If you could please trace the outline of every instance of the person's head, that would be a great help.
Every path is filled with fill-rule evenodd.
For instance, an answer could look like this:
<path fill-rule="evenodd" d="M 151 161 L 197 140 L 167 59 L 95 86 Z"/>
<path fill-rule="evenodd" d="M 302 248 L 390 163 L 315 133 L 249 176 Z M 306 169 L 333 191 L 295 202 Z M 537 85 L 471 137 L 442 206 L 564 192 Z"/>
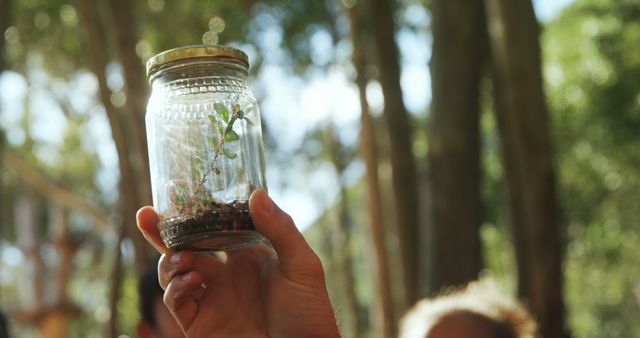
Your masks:
<path fill-rule="evenodd" d="M 535 323 L 526 310 L 514 300 L 501 294 L 493 283 L 486 281 L 470 283 L 466 288 L 456 292 L 444 294 L 432 299 L 425 299 L 417 303 L 402 319 L 400 333 L 400 338 L 536 338 L 536 327 Z"/>
<path fill-rule="evenodd" d="M 138 289 L 139 295 L 140 320 L 137 326 L 137 333 L 139 338 L 182 338 L 184 335 L 180 328 L 163 302 L 163 296 L 164 292 L 160 286 L 158 281 L 157 266 L 158 259 L 156 258 L 149 266 L 139 281 Z"/>

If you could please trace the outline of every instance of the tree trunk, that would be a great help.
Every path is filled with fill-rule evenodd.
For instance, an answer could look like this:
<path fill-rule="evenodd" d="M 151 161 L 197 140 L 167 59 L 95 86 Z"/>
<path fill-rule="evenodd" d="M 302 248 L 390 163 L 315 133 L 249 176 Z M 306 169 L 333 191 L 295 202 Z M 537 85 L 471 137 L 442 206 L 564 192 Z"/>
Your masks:
<path fill-rule="evenodd" d="M 343 274 L 343 280 L 348 310 L 351 320 L 351 329 L 349 337 L 358 338 L 362 338 L 362 328 L 360 320 L 358 301 L 356 294 L 356 285 L 353 270 L 354 266 L 352 258 L 353 253 L 351 243 L 351 235 L 352 223 L 350 215 L 351 210 L 348 199 L 347 188 L 341 183 L 340 194 L 339 216 L 338 225 L 340 229 L 336 243 L 338 248 L 339 260 Z"/>
<path fill-rule="evenodd" d="M 55 284 L 55 291 L 53 304 L 57 305 L 66 303 L 66 294 L 73 268 L 73 259 L 75 255 L 77 247 L 73 241 L 70 233 L 66 210 L 52 203 L 49 203 L 49 231 L 51 235 L 52 241 L 57 253 L 58 258 L 58 262 L 55 274 L 56 281 Z"/>
<path fill-rule="evenodd" d="M 136 53 L 136 45 L 138 41 L 138 33 L 136 17 L 135 3 L 127 0 L 108 0 L 107 2 L 110 21 L 104 25 L 114 30 L 116 52 L 119 61 L 122 66 L 125 84 L 127 118 L 133 138 L 133 142 L 137 144 L 136 154 L 139 176 L 138 185 L 140 189 L 141 202 L 147 205 L 151 204 L 151 193 L 147 143 L 144 119 L 148 94 L 144 65 Z M 152 259 L 154 254 L 147 258 Z"/>
<path fill-rule="evenodd" d="M 372 316 L 373 332 L 377 333 L 376 337 L 387 338 L 395 337 L 396 329 L 389 270 L 386 251 L 384 243 L 383 210 L 381 199 L 378 169 L 377 149 L 375 135 L 366 97 L 366 89 L 365 64 L 362 51 L 363 45 L 359 20 L 356 7 L 345 8 L 350 22 L 351 30 L 351 38 L 353 45 L 352 62 L 356 70 L 356 77 L 355 81 L 358 87 L 361 110 L 361 123 L 359 151 L 365 165 L 366 171 L 365 175 L 367 196 L 367 219 L 368 227 L 371 238 L 375 281 L 374 304 Z"/>
<path fill-rule="evenodd" d="M 136 53 L 136 45 L 138 41 L 137 17 L 136 17 L 135 3 L 127 0 L 111 0 L 107 1 L 101 0 L 103 5 L 107 5 L 108 19 L 105 26 L 114 32 L 109 35 L 115 37 L 115 47 L 118 59 L 122 66 L 125 83 L 126 104 L 125 105 L 128 130 L 132 136 L 131 143 L 138 145 L 130 148 L 135 149 L 134 154 L 138 191 L 140 199 L 140 205 L 152 205 L 150 172 L 145 124 L 144 120 L 148 95 L 145 69 L 142 61 Z M 148 245 L 144 245 L 147 250 L 135 252 L 148 264 L 152 261 L 157 253 Z M 140 275 L 145 269 L 137 271 Z"/>
<path fill-rule="evenodd" d="M 111 95 L 106 79 L 107 51 L 107 47 L 99 25 L 99 21 L 94 4 L 92 0 L 78 0 L 79 10 L 87 32 L 88 54 L 91 69 L 97 79 L 100 99 L 105 109 L 110 125 L 118 156 L 120 173 L 119 192 L 119 205 L 121 212 L 121 222 L 118 226 L 125 231 L 132 240 L 135 248 L 136 271 L 141 275 L 146 268 L 148 262 L 145 253 L 148 246 L 133 223 L 135 219 L 136 208 L 142 205 L 137 184 L 140 180 L 136 178 L 136 173 L 130 159 L 128 138 L 125 128 L 125 122 L 120 114 L 112 104 L 110 99 Z M 110 338 L 117 336 L 115 330 L 118 325 L 118 318 L 117 313 L 112 313 L 107 329 Z M 111 302 L 120 297 L 120 286 L 115 287 L 112 285 L 113 292 L 110 296 Z M 116 273 L 120 268 L 119 257 L 116 257 L 114 268 Z M 117 245 L 118 255 L 120 241 Z"/>
<path fill-rule="evenodd" d="M 9 26 L 11 9 L 11 0 L 0 0 L 0 32 L 4 33 Z M 3 36 L 0 36 L 0 77 L 7 68 L 7 64 L 5 47 L 6 42 Z M 4 148 L 5 136 L 4 128 L 0 128 L 0 168 L 2 168 L 3 163 L 2 156 Z M 4 205 L 3 203 L 2 194 L 0 194 L 0 206 Z M 0 101 L 0 116 L 4 110 Z M 5 220 L 0 216 L 0 223 Z M 0 231 L 0 235 L 4 235 L 2 231 Z M 0 211 L 3 209 L 0 207 Z"/>
<path fill-rule="evenodd" d="M 555 176 L 552 161 L 550 123 L 543 90 L 539 36 L 539 29 L 530 1 L 486 0 L 486 7 L 493 63 L 493 74 L 497 124 L 501 140 L 509 197 L 518 270 L 518 294 L 527 303 L 538 321 L 541 335 L 546 338 L 567 337 L 564 320 L 562 257 L 559 223 L 559 213 L 556 198 Z"/>
<path fill-rule="evenodd" d="M 66 326 L 68 319 L 64 305 L 64 295 L 61 291 L 65 271 L 60 271 L 57 275 L 57 284 L 55 290 L 56 294 L 51 297 L 44 292 L 43 276 L 46 276 L 46 270 L 42 261 L 39 249 L 40 249 L 42 235 L 39 231 L 40 227 L 38 223 L 41 210 L 41 206 L 35 193 L 31 189 L 27 188 L 21 191 L 20 195 L 16 197 L 15 212 L 16 229 L 18 246 L 25 255 L 24 269 L 26 273 L 26 284 L 20 289 L 25 310 L 14 311 L 16 320 L 33 325 L 37 328 L 41 338 L 61 338 L 66 337 Z M 52 214 L 54 216 L 51 220 L 54 228 L 64 221 L 58 215 Z M 66 257 L 61 256 L 61 267 L 64 267 Z"/>
<path fill-rule="evenodd" d="M 58 263 L 55 272 L 56 281 L 54 298 L 51 306 L 44 311 L 43 315 L 38 324 L 40 332 L 46 332 L 45 338 L 61 338 L 68 337 L 67 329 L 69 321 L 73 318 L 71 308 L 75 308 L 67 299 L 67 291 L 73 268 L 73 260 L 77 251 L 77 245 L 74 243 L 70 234 L 67 212 L 61 207 L 49 202 L 49 231 L 58 256 Z"/>
<path fill-rule="evenodd" d="M 481 219 L 480 184 L 479 90 L 486 45 L 485 25 L 481 1 L 434 0 L 432 12 L 433 52 L 430 64 L 433 97 L 428 135 L 429 145 L 429 190 L 430 212 L 428 254 L 427 294 L 431 294 L 447 286 L 459 286 L 477 278 L 482 266 L 481 244 L 479 234 Z"/>
<path fill-rule="evenodd" d="M 110 278 L 109 310 L 110 309 L 112 318 L 117 318 L 118 308 L 118 303 L 122 288 L 123 273 L 122 258 L 122 251 L 121 246 L 125 237 L 126 230 L 122 226 L 118 230 L 118 237 L 114 251 L 114 258 Z M 110 338 L 114 338 L 118 337 L 118 324 L 117 320 L 110 320 L 106 329 L 106 337 Z"/>
<path fill-rule="evenodd" d="M 87 33 L 88 55 L 91 70 L 97 78 L 100 100 L 106 111 L 119 160 L 120 180 L 120 196 L 122 221 L 128 235 L 133 241 L 136 253 L 136 270 L 140 274 L 146 269 L 147 259 L 142 253 L 146 252 L 148 245 L 133 223 L 135 219 L 136 208 L 142 206 L 137 187 L 137 180 L 130 158 L 128 139 L 125 128 L 125 121 L 110 101 L 111 93 L 107 85 L 106 74 L 106 67 L 108 60 L 107 47 L 99 25 L 99 20 L 92 0 L 78 0 L 79 11 Z"/>
<path fill-rule="evenodd" d="M 15 200 L 15 209 L 14 213 L 17 238 L 17 244 L 25 257 L 25 262 L 23 265 L 27 284 L 20 288 L 21 296 L 27 308 L 38 309 L 42 308 L 44 304 L 43 300 L 44 294 L 40 278 L 43 272 L 43 265 L 39 251 L 39 238 L 37 220 L 37 216 L 39 213 L 39 207 L 37 199 L 32 190 L 28 188 L 23 188 Z"/>
<path fill-rule="evenodd" d="M 418 222 L 418 194 L 415 161 L 412 149 L 412 130 L 407 112 L 404 106 L 400 84 L 400 70 L 398 52 L 394 37 L 395 31 L 393 19 L 394 12 L 390 0 L 375 0 L 371 1 L 381 86 L 384 97 L 384 114 L 390 138 L 392 175 L 398 232 L 402 258 L 405 289 L 405 305 L 409 305 L 417 301 Z"/>
<path fill-rule="evenodd" d="M 352 226 L 348 195 L 343 178 L 344 172 L 346 168 L 348 159 L 342 156 L 345 152 L 335 132 L 335 127 L 330 125 L 324 132 L 326 145 L 339 182 L 340 190 L 340 203 L 338 207 L 338 222 L 333 226 L 332 245 L 334 254 L 342 279 L 343 287 L 345 298 L 344 303 L 351 322 L 350 328 L 349 337 L 360 338 L 362 334 L 362 331 L 359 319 L 359 309 L 355 289 L 355 280 L 353 274 L 352 250 L 350 244 L 350 234 Z"/>
<path fill-rule="evenodd" d="M 11 0 L 0 0 L 0 33 L 4 34 L 4 33 L 9 26 L 11 9 Z M 5 54 L 5 45 L 6 43 L 3 35 L 0 39 L 0 74 L 7 69 L 7 62 Z"/>

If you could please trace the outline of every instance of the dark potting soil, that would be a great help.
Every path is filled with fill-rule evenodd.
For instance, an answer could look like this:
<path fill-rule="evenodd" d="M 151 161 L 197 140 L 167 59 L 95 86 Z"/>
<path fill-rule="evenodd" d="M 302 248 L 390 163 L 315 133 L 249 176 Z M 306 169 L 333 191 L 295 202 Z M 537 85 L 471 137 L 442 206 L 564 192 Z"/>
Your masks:
<path fill-rule="evenodd" d="M 221 238 L 233 236 L 234 233 L 243 233 L 247 231 L 255 231 L 255 226 L 249 215 L 248 201 L 234 201 L 230 203 L 217 203 L 199 213 L 190 215 L 182 215 L 162 220 L 158 226 L 162 237 L 167 245 L 171 249 L 177 249 L 188 248 L 190 243 L 219 237 Z"/>

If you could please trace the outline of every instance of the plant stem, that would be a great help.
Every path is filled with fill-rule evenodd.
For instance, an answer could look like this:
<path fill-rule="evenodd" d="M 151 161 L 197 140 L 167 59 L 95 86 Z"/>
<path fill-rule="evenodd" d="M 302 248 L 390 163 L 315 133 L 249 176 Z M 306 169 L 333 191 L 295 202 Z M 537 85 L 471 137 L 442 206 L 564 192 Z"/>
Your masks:
<path fill-rule="evenodd" d="M 224 144 L 228 134 L 232 131 L 233 125 L 240 116 L 241 111 L 236 103 L 233 106 L 233 113 L 225 129 L 215 150 L 211 165 L 204 174 L 193 193 L 194 198 L 203 187 L 209 174 L 214 170 L 214 166 L 216 161 L 220 155 L 223 150 Z M 188 204 L 185 202 L 179 213 L 183 213 L 185 206 Z"/>

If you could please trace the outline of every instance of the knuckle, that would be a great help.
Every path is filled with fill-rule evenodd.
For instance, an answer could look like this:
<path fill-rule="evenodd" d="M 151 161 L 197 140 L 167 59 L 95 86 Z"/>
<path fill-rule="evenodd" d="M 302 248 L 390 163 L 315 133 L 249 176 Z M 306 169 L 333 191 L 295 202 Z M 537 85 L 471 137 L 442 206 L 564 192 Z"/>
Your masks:
<path fill-rule="evenodd" d="M 172 276 L 173 272 L 171 268 L 166 255 L 162 255 L 158 264 L 158 280 L 161 287 L 166 290 L 168 286 L 170 280 Z"/>
<path fill-rule="evenodd" d="M 309 277 L 316 278 L 324 278 L 324 271 L 322 262 L 319 256 L 312 251 L 311 251 L 308 257 L 307 256 L 307 261 L 305 265 L 306 267 L 306 271 Z"/>
<path fill-rule="evenodd" d="M 295 227 L 293 218 L 288 214 L 283 212 L 281 218 L 282 216 L 282 218 L 281 222 L 289 226 L 293 226 Z"/>
<path fill-rule="evenodd" d="M 173 310 L 175 306 L 175 299 L 174 295 L 172 291 L 168 286 L 163 296 L 163 302 L 169 309 Z"/>

